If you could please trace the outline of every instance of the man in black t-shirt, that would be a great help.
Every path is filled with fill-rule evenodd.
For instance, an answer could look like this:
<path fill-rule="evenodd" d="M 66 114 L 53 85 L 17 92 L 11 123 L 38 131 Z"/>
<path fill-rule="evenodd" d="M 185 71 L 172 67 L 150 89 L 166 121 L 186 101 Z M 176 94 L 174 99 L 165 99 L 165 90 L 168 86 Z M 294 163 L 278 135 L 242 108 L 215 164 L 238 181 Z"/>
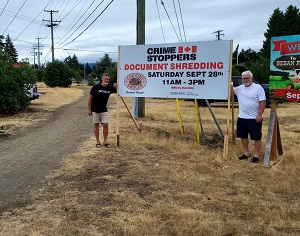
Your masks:
<path fill-rule="evenodd" d="M 96 140 L 96 147 L 100 147 L 101 146 L 99 136 L 99 123 L 101 123 L 103 128 L 103 145 L 106 147 L 110 147 L 110 145 L 107 141 L 108 133 L 108 129 L 109 117 L 107 109 L 107 104 L 109 97 L 111 93 L 116 93 L 117 91 L 117 83 L 114 83 L 113 86 L 112 86 L 108 84 L 110 79 L 109 75 L 105 73 L 102 77 L 101 83 L 98 84 L 93 86 L 90 92 L 90 95 L 88 101 L 88 116 L 92 116 L 93 120 L 94 128 L 94 133 Z"/>

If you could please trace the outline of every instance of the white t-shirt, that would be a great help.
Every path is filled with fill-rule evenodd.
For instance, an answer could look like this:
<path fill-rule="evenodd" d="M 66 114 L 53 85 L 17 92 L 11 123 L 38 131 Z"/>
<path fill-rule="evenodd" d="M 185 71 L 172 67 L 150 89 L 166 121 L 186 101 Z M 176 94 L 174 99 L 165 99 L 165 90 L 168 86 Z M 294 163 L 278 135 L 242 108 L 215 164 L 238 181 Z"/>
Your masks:
<path fill-rule="evenodd" d="M 266 100 L 264 89 L 263 90 L 262 86 L 254 83 L 252 83 L 252 85 L 248 87 L 244 86 L 244 84 L 234 88 L 234 92 L 236 95 L 238 99 L 239 107 L 239 112 L 238 117 L 248 119 L 254 119 L 256 118 L 258 114 L 259 104 L 260 101 Z"/>

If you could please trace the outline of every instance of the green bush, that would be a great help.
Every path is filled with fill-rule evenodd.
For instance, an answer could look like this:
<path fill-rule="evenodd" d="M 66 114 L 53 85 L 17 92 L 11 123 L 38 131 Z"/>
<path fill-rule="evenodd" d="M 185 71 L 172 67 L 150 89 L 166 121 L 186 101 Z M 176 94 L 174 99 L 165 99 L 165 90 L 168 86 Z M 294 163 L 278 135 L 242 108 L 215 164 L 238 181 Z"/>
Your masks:
<path fill-rule="evenodd" d="M 95 84 L 95 82 L 93 77 L 91 76 L 90 75 L 87 79 L 89 87 L 90 86 L 96 85 Z"/>
<path fill-rule="evenodd" d="M 24 63 L 20 63 L 20 67 L 14 67 L 12 61 L 8 55 L 4 52 L 0 51 L 0 92 L 1 90 L 0 97 L 0 114 L 11 114 L 16 113 L 23 110 L 30 104 L 30 100 L 26 94 L 25 84 L 35 83 L 36 79 L 35 74 L 32 68 L 28 64 Z"/>
<path fill-rule="evenodd" d="M 110 82 L 111 84 L 116 83 L 117 83 L 117 67 L 115 66 L 109 66 L 111 67 L 107 67 L 105 71 L 105 73 L 108 73 L 110 77 Z"/>
<path fill-rule="evenodd" d="M 83 79 L 80 73 L 82 71 L 78 70 L 80 71 L 76 71 L 72 69 L 71 68 L 72 73 L 72 77 L 75 79 L 76 83 L 80 84 L 81 83 Z"/>
<path fill-rule="evenodd" d="M 44 80 L 44 69 L 35 69 L 35 74 L 36 72 L 37 79 L 39 82 L 43 82 Z"/>
<path fill-rule="evenodd" d="M 56 60 L 54 62 L 50 62 L 48 63 L 44 72 L 44 81 L 47 86 L 54 87 L 69 87 L 72 83 L 73 82 L 69 79 L 72 77 L 72 72 L 68 65 L 66 63 Z"/>

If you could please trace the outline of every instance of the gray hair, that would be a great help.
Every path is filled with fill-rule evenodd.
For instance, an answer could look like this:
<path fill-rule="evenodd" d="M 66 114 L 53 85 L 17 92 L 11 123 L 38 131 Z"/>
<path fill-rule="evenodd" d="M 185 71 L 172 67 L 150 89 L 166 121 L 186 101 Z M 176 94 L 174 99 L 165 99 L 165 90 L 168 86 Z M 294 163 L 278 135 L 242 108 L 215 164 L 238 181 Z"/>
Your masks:
<path fill-rule="evenodd" d="M 241 74 L 242 77 L 248 75 L 252 78 L 253 78 L 253 75 L 251 71 L 249 70 L 245 71 Z"/>

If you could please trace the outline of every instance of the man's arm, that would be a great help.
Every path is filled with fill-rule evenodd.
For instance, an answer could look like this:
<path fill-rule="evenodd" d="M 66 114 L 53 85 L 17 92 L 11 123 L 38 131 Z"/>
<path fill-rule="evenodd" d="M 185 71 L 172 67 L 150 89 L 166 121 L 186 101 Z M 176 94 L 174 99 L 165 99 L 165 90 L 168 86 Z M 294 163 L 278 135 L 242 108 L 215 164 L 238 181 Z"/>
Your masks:
<path fill-rule="evenodd" d="M 91 116 L 92 114 L 91 107 L 93 95 L 90 94 L 88 100 L 88 115 Z"/>
<path fill-rule="evenodd" d="M 114 83 L 113 86 L 116 90 L 118 86 L 118 84 L 116 83 Z"/>
<path fill-rule="evenodd" d="M 266 100 L 261 100 L 263 101 L 259 101 L 258 116 L 257 114 L 256 121 L 257 123 L 261 122 L 263 118 L 262 116 L 266 106 Z"/>

